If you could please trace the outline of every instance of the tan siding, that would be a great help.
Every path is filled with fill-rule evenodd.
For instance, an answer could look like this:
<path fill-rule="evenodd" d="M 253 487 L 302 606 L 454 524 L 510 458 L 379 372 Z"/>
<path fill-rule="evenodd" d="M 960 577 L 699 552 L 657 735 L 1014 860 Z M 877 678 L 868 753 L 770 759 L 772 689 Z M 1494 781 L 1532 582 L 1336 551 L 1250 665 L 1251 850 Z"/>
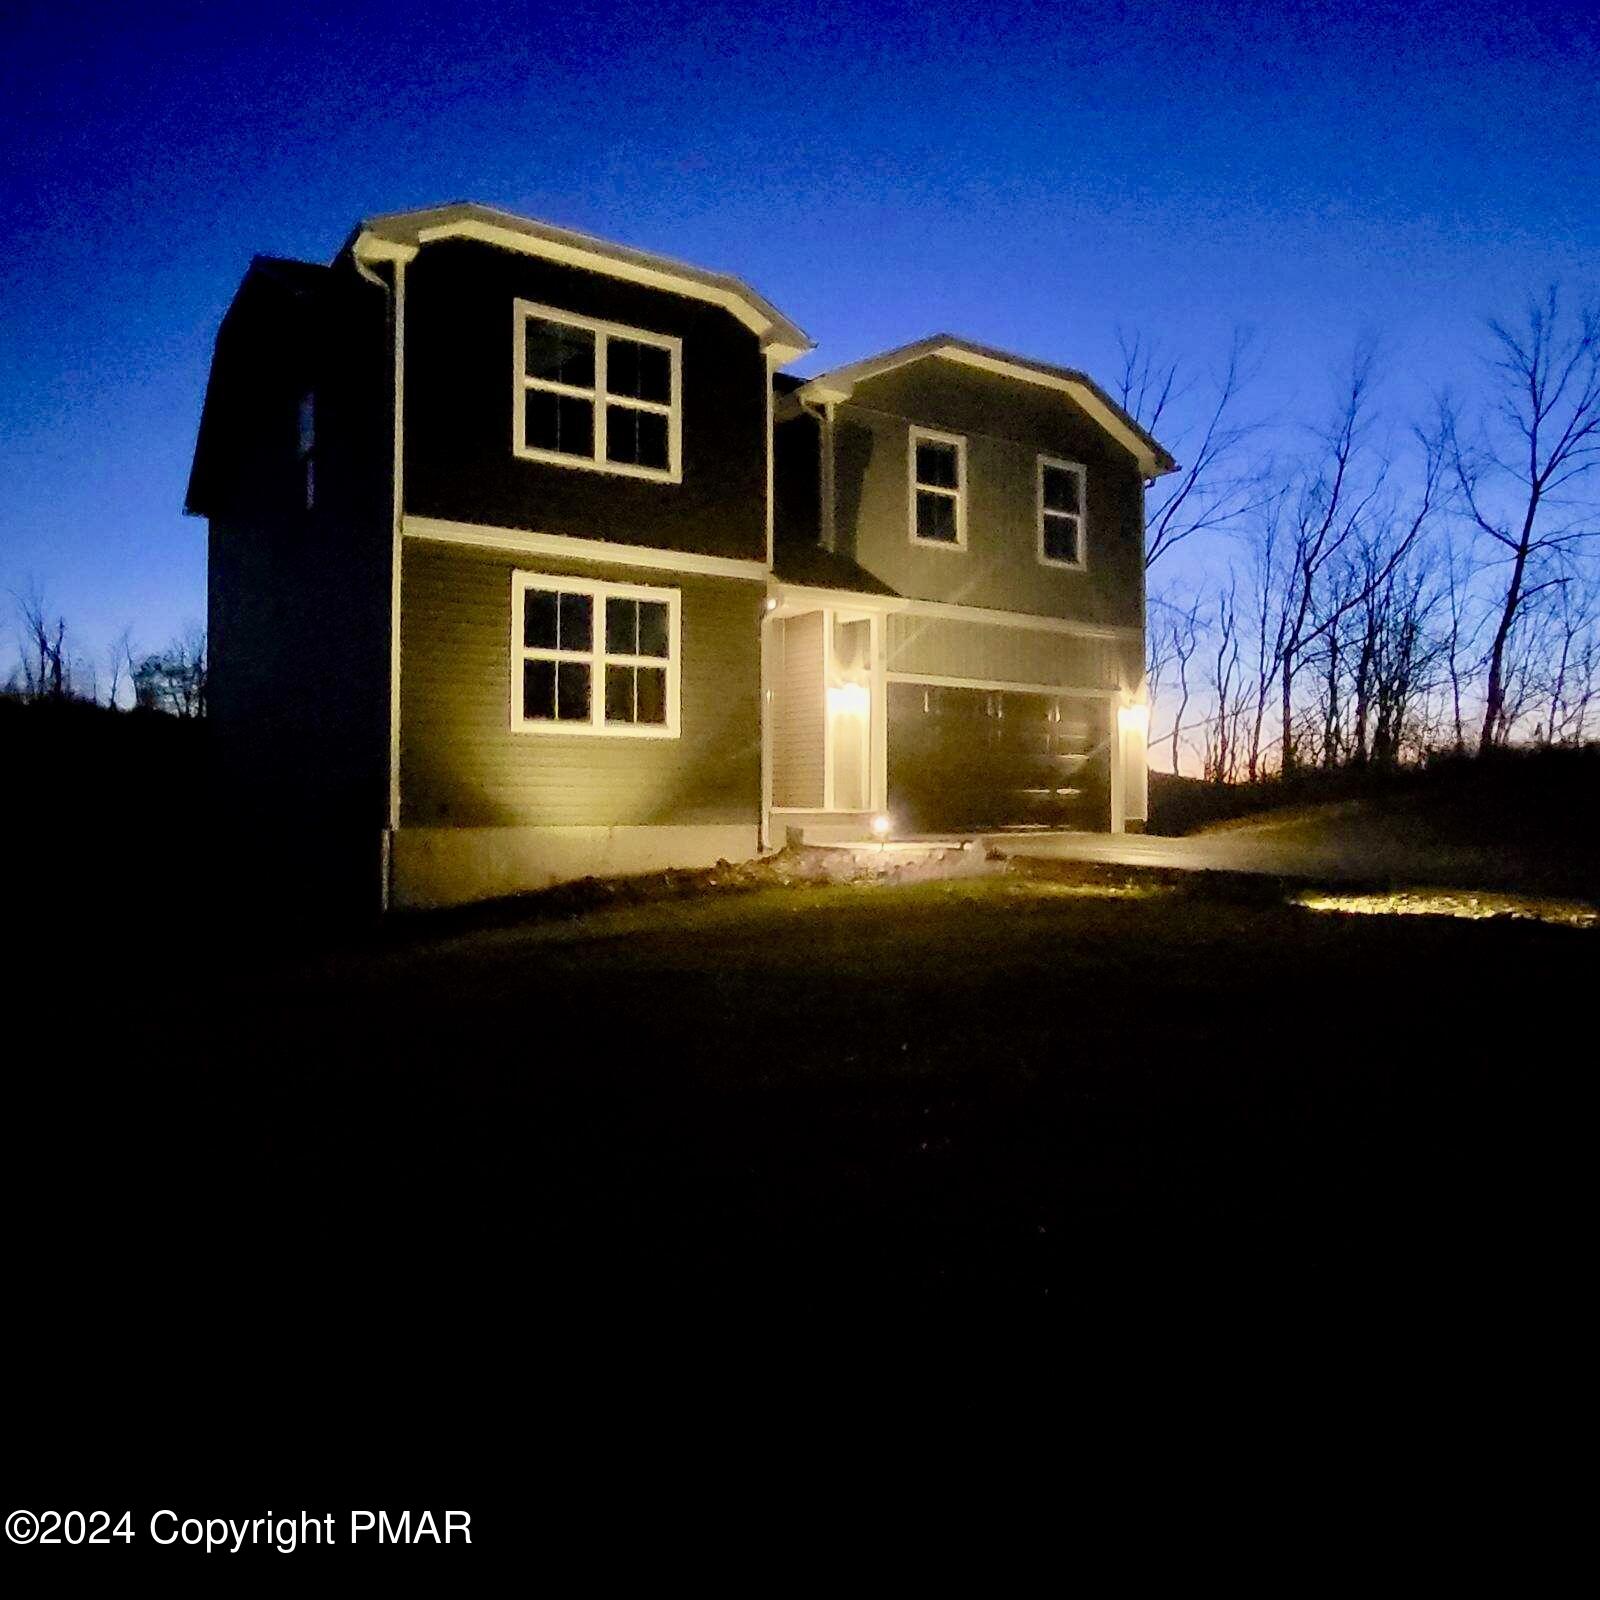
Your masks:
<path fill-rule="evenodd" d="M 782 620 L 773 631 L 778 663 L 775 674 L 773 774 L 773 804 L 782 807 L 822 807 L 824 797 L 823 613 L 818 611 Z"/>
<path fill-rule="evenodd" d="M 406 548 L 402 610 L 402 806 L 405 825 L 510 826 L 752 823 L 758 816 L 760 791 L 759 626 L 763 595 L 756 583 L 442 547 L 412 540 Z M 676 739 L 564 737 L 513 731 L 510 725 L 511 577 L 517 569 L 679 589 L 682 596 L 681 736 Z"/>
<path fill-rule="evenodd" d="M 973 679 L 995 682 L 1082 688 L 1119 688 L 1121 675 L 1138 656 L 1138 641 L 1112 641 L 891 612 L 887 619 L 887 669 L 892 673 Z"/>

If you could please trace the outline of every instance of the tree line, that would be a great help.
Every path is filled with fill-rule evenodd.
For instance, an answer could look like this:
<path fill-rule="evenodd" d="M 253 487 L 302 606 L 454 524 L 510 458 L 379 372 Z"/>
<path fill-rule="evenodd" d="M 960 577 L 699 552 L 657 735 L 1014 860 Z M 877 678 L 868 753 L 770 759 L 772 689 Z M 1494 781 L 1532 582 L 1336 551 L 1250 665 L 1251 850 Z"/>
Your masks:
<path fill-rule="evenodd" d="M 1152 762 L 1222 782 L 1252 781 L 1316 766 L 1397 765 L 1442 749 L 1485 754 L 1513 743 L 1578 745 L 1595 737 L 1600 654 L 1600 303 L 1569 308 L 1557 287 L 1529 299 L 1516 319 L 1488 321 L 1468 385 L 1436 396 L 1428 414 L 1399 430 L 1379 405 L 1379 345 L 1364 340 L 1335 376 L 1325 413 L 1303 428 L 1298 446 L 1268 455 L 1261 427 L 1242 420 L 1254 374 L 1252 340 L 1241 334 L 1208 378 L 1141 335 L 1123 339 L 1119 399 L 1186 464 L 1149 487 L 1145 554 L 1150 595 L 1147 683 L 1152 703 Z"/>
<path fill-rule="evenodd" d="M 24 592 L 13 595 L 17 620 L 17 659 L 0 692 L 8 698 L 37 703 L 72 701 L 99 703 L 113 709 L 123 709 L 124 692 L 134 708 L 164 712 L 181 718 L 196 719 L 206 715 L 208 665 L 206 632 L 193 624 L 158 651 L 141 651 L 135 647 L 132 628 L 126 626 L 99 657 L 79 648 L 64 616 L 50 607 L 36 585 Z"/>

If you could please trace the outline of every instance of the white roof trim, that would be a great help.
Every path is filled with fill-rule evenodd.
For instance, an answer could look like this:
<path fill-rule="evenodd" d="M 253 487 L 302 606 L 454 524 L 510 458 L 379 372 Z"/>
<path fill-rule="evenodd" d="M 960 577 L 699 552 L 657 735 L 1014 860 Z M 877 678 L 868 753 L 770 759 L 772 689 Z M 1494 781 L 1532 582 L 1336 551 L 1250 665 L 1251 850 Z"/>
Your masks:
<path fill-rule="evenodd" d="M 359 254 L 380 242 L 413 249 L 446 238 L 469 238 L 704 301 L 726 309 L 760 338 L 762 345 L 779 365 L 813 348 L 806 334 L 748 285 L 737 278 L 574 231 L 472 203 L 368 218 L 359 228 L 355 246 Z"/>
<path fill-rule="evenodd" d="M 850 399 L 857 384 L 926 358 L 940 358 L 1067 393 L 1091 418 L 1134 455 L 1144 475 L 1150 478 L 1176 469 L 1166 451 L 1147 436 L 1083 373 L 1018 358 L 942 334 L 820 374 L 803 385 L 795 394 L 808 401 L 840 403 Z"/>
<path fill-rule="evenodd" d="M 765 582 L 770 574 L 763 561 L 720 557 L 674 549 L 648 547 L 532 531 L 406 515 L 402 528 L 406 538 L 547 556 L 554 559 Z"/>
<path fill-rule="evenodd" d="M 768 580 L 768 593 L 782 603 L 792 601 L 813 605 L 834 605 L 858 610 L 905 614 L 972 624 L 1114 642 L 1141 642 L 1144 636 L 1143 628 L 1090 623 L 1034 613 L 1023 613 L 944 602 L 925 601 L 908 597 L 815 587 L 781 578 L 774 573 Z"/>

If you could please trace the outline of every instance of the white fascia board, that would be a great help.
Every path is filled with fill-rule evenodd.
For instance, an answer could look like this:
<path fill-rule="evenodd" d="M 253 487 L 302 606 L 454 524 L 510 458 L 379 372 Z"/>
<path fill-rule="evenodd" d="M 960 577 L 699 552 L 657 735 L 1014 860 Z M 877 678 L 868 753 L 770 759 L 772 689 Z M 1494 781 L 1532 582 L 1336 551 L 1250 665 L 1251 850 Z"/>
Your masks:
<path fill-rule="evenodd" d="M 359 260 L 368 264 L 381 261 L 408 263 L 419 253 L 417 246 L 386 239 L 364 230 L 357 236 L 353 248 L 354 253 Z"/>
<path fill-rule="evenodd" d="M 783 324 L 734 289 L 639 260 L 628 259 L 581 243 L 522 231 L 479 218 L 466 217 L 423 227 L 416 233 L 419 245 L 451 238 L 467 238 L 710 303 L 727 310 L 761 339 L 763 349 L 773 351 L 779 364 L 796 358 L 813 347 L 797 329 Z"/>
<path fill-rule="evenodd" d="M 647 547 L 531 531 L 407 515 L 403 525 L 404 537 L 435 542 L 501 550 L 521 554 L 542 555 L 558 559 L 766 583 L 770 572 L 763 561 L 718 557 L 695 552 Z"/>
<path fill-rule="evenodd" d="M 1089 384 L 1021 362 L 1012 362 L 956 343 L 912 346 L 885 358 L 872 358 L 811 380 L 795 392 L 806 401 L 848 402 L 857 384 L 927 358 L 943 359 L 1067 394 L 1099 425 L 1133 455 L 1144 477 L 1158 476 L 1173 469 L 1162 467 L 1147 443 L 1110 410 Z"/>
<path fill-rule="evenodd" d="M 1000 360 L 957 347 L 948 347 L 937 352 L 940 357 L 981 370 L 1019 379 L 1066 393 L 1100 426 L 1134 455 L 1144 477 L 1156 476 L 1163 470 L 1145 442 L 1129 429 L 1123 421 L 1110 411 L 1092 389 L 1082 383 Z"/>
<path fill-rule="evenodd" d="M 903 613 L 931 618 L 1114 642 L 1134 642 L 1144 639 L 1143 628 L 1095 624 L 1038 614 L 1022 613 L 956 604 L 821 588 L 790 582 L 774 576 L 769 578 L 769 595 L 783 607 L 792 603 L 808 610 L 824 606 L 868 612 Z"/>
<path fill-rule="evenodd" d="M 867 594 L 845 590 L 836 590 L 799 584 L 768 576 L 769 596 L 778 602 L 780 608 L 792 604 L 803 610 L 822 608 L 872 612 L 888 612 L 906 609 L 913 603 L 901 597 Z"/>
<path fill-rule="evenodd" d="M 885 675 L 889 684 L 911 684 L 964 689 L 1112 700 L 1120 696 L 1120 691 L 1099 686 L 1083 686 L 1066 684 L 1010 681 L 934 674 L 920 671 L 900 672 L 890 670 Z"/>
<path fill-rule="evenodd" d="M 1037 614 L 1021 613 L 947 603 L 908 600 L 899 607 L 915 615 L 1005 627 L 1026 631 L 1041 631 L 1077 637 L 1117 641 L 1143 640 L 1143 628 L 1094 624 Z"/>

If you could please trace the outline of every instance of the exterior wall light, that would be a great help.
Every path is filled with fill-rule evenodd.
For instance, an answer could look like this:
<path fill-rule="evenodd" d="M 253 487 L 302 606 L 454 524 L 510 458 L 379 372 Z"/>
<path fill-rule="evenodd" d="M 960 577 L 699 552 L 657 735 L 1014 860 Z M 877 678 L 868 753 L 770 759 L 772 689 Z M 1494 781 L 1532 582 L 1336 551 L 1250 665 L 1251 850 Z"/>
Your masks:
<path fill-rule="evenodd" d="M 871 829 L 874 835 L 880 839 L 885 838 L 891 830 L 892 824 L 891 818 L 885 814 L 878 814 L 873 817 L 871 823 Z"/>
<path fill-rule="evenodd" d="M 1120 706 L 1118 713 L 1119 728 L 1125 733 L 1147 737 L 1149 721 L 1149 709 L 1147 703 L 1137 702 L 1132 704 Z"/>

